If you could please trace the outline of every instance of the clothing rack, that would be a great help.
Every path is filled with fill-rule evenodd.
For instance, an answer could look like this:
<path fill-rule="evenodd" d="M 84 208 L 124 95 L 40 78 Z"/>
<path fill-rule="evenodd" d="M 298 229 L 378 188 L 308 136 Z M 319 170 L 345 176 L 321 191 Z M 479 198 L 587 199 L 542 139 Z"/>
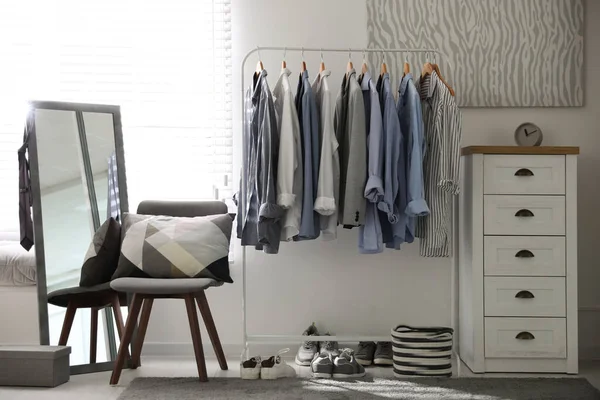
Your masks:
<path fill-rule="evenodd" d="M 284 55 L 288 52 L 302 52 L 339 53 L 381 53 L 421 53 L 439 55 L 449 62 L 447 57 L 437 49 L 431 48 L 326 48 L 270 46 L 264 47 L 259 46 L 247 52 L 241 63 L 241 105 L 240 112 L 244 115 L 245 82 L 244 78 L 246 62 L 250 56 L 256 52 L 261 62 L 260 51 L 281 51 Z M 296 340 L 299 344 L 308 338 L 304 335 L 281 335 L 265 334 L 249 335 L 247 327 L 247 301 L 246 256 L 246 246 L 242 246 L 242 278 L 243 282 L 242 295 L 242 315 L 244 350 L 243 354 L 249 358 L 249 343 L 263 343 L 286 344 Z M 382 336 L 354 335 L 311 336 L 310 341 L 334 341 L 343 342 L 376 341 L 391 341 L 391 335 Z M 451 286 L 451 326 L 454 330 L 456 339 L 456 326 L 455 319 L 457 315 L 457 308 L 455 304 L 456 292 L 456 268 L 455 257 L 450 257 L 452 263 Z M 450 234 L 452 254 L 456 254 L 455 244 Z M 459 359 L 458 353 L 454 350 L 455 356 Z M 451 232 L 454 233 L 454 227 Z"/>

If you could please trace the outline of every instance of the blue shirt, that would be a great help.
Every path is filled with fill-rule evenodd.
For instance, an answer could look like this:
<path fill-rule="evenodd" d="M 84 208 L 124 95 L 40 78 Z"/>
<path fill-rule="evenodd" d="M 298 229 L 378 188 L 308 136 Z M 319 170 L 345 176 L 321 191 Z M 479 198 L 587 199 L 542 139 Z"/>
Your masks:
<path fill-rule="evenodd" d="M 403 77 L 399 86 L 399 94 L 397 108 L 403 139 L 405 144 L 405 164 L 407 187 L 407 204 L 404 212 L 408 216 L 405 241 L 410 243 L 414 241 L 415 233 L 416 217 L 429 215 L 430 211 L 424 197 L 423 157 L 425 152 L 424 129 L 420 97 L 410 73 Z"/>
<path fill-rule="evenodd" d="M 367 71 L 359 80 L 363 94 L 365 110 L 367 137 L 368 178 L 364 192 L 364 196 L 367 200 L 365 222 L 359 229 L 359 251 L 364 254 L 381 253 L 384 249 L 382 235 L 382 231 L 377 204 L 382 200 L 384 195 L 382 175 L 384 157 L 382 115 L 379 100 L 379 95 L 370 75 Z M 384 223 L 389 223 L 385 218 Z"/>

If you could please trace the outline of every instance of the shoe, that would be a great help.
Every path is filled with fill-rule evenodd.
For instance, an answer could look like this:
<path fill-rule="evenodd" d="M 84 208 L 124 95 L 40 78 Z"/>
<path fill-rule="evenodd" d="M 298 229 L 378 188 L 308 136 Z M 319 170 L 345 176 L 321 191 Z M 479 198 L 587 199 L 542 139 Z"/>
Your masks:
<path fill-rule="evenodd" d="M 320 342 L 319 354 L 320 353 L 328 353 L 332 355 L 332 356 L 336 356 L 339 355 L 339 346 L 337 341 L 322 341 L 324 342 Z M 326 336 L 330 336 L 332 335 L 328 332 L 323 335 Z"/>
<path fill-rule="evenodd" d="M 393 365 L 393 357 L 392 342 L 377 342 L 376 349 L 373 357 L 373 361 L 375 365 Z"/>
<path fill-rule="evenodd" d="M 364 367 L 357 362 L 354 356 L 354 351 L 351 349 L 343 349 L 337 358 L 334 359 L 333 374 L 332 373 L 333 378 L 357 378 L 364 377 L 366 374 Z"/>
<path fill-rule="evenodd" d="M 302 366 L 310 366 L 313 359 L 318 352 L 318 342 L 312 341 L 305 341 L 299 348 L 295 360 L 296 364 Z M 318 336 L 319 333 L 313 321 L 313 324 L 304 331 L 302 335 L 305 336 Z"/>
<path fill-rule="evenodd" d="M 282 378 L 292 378 L 296 376 L 296 372 L 294 368 L 286 363 L 281 357 L 282 354 L 286 353 L 291 349 L 287 348 L 279 351 L 276 356 L 273 356 L 268 359 L 261 362 L 261 379 L 270 380 Z"/>
<path fill-rule="evenodd" d="M 240 363 L 240 371 L 241 379 L 255 380 L 260 378 L 261 368 L 261 359 L 259 355 L 248 360 L 244 361 Z"/>
<path fill-rule="evenodd" d="M 364 366 L 368 366 L 372 364 L 374 355 L 375 354 L 376 344 L 373 342 L 359 342 L 357 350 L 355 354 L 356 361 L 360 364 Z"/>
<path fill-rule="evenodd" d="M 332 354 L 325 352 L 316 355 L 311 364 L 311 369 L 314 378 L 331 378 L 333 371 L 333 365 Z"/>

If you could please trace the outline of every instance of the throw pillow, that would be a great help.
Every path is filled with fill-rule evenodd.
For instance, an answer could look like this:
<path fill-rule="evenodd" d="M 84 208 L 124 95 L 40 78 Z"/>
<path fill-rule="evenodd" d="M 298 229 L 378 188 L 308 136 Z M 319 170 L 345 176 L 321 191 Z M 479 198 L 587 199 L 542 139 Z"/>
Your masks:
<path fill-rule="evenodd" d="M 183 278 L 209 278 L 233 284 L 230 274 L 228 257 L 232 224 L 232 218 L 227 214 L 188 218 L 184 217 L 152 216 L 126 213 L 123 218 L 123 227 L 124 235 L 117 269 L 113 275 L 113 279 L 124 277 Z"/>
<path fill-rule="evenodd" d="M 121 235 L 121 227 L 118 221 L 111 217 L 104 222 L 94 235 L 93 239 L 85 256 L 81 272 L 80 282 L 80 286 L 85 287 L 89 287 L 109 282 L 117 267 L 120 253 Z"/>

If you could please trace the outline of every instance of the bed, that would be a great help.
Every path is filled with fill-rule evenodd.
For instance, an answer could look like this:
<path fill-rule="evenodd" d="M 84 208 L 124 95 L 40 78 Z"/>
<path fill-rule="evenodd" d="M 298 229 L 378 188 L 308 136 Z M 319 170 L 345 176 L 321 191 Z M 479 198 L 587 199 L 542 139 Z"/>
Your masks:
<path fill-rule="evenodd" d="M 36 269 L 35 252 L 33 248 L 28 252 L 21 247 L 18 239 L 18 233 L 0 233 L 0 344 L 39 344 L 38 299 L 36 281 Z"/>

